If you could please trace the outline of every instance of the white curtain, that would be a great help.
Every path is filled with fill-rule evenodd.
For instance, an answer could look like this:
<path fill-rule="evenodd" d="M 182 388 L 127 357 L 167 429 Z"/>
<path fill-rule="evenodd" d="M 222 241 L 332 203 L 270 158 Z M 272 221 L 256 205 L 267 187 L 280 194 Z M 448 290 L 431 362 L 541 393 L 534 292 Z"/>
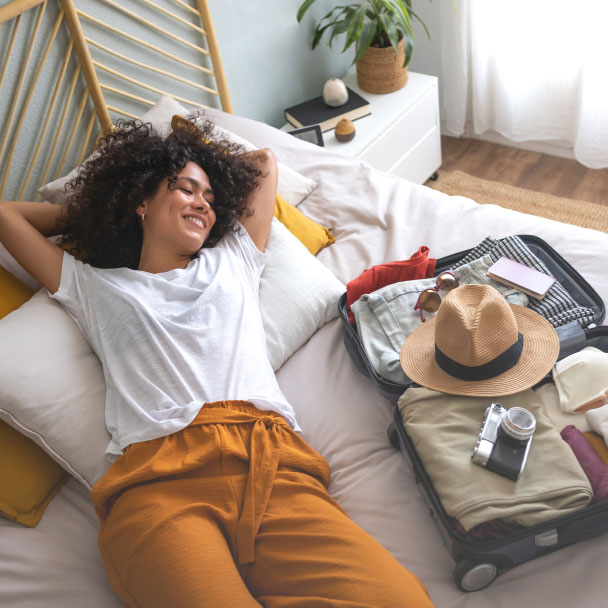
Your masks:
<path fill-rule="evenodd" d="M 441 76 L 443 129 L 446 134 L 472 136 L 494 131 L 514 142 L 531 141 L 549 142 L 571 148 L 576 159 L 590 168 L 604 168 L 608 166 L 608 0 L 457 0 L 457 11 L 448 0 L 441 1 L 442 72 Z"/>

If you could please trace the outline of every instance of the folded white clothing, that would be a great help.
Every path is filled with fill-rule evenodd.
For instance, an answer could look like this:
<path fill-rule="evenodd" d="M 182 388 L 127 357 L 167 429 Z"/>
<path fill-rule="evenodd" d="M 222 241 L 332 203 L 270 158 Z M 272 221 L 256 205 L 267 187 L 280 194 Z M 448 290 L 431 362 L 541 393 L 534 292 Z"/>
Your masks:
<path fill-rule="evenodd" d="M 557 362 L 552 370 L 553 378 L 559 394 L 559 405 L 563 412 L 574 414 L 582 414 L 588 410 L 603 406 L 607 403 L 608 389 L 608 354 L 594 347 L 585 347 L 579 351 Z"/>
<path fill-rule="evenodd" d="M 603 437 L 608 446 L 608 405 L 605 405 L 599 408 L 587 411 L 585 415 L 586 419 L 592 430 Z"/>

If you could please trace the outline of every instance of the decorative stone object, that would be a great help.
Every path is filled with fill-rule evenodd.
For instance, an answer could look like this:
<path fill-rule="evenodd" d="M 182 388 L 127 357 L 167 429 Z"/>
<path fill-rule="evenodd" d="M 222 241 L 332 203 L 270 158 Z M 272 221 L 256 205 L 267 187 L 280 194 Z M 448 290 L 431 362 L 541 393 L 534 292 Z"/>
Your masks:
<path fill-rule="evenodd" d="M 344 82 L 338 78 L 332 78 L 325 82 L 323 89 L 323 98 L 326 104 L 333 107 L 337 107 L 345 104 L 349 97 L 347 88 Z"/>
<path fill-rule="evenodd" d="M 338 141 L 344 143 L 351 141 L 355 136 L 356 132 L 355 127 L 352 121 L 346 118 L 342 118 L 337 124 L 335 130 L 335 136 Z"/>

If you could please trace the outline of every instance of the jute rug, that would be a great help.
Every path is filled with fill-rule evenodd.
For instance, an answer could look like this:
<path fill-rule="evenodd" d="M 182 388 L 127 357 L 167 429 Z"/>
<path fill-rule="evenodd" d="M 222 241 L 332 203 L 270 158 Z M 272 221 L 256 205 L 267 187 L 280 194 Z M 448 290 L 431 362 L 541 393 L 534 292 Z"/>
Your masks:
<path fill-rule="evenodd" d="M 437 181 L 427 181 L 426 185 L 450 195 L 456 195 L 468 197 L 481 204 L 494 204 L 507 208 L 587 228 L 608 232 L 608 207 L 600 204 L 556 196 L 479 178 L 458 170 L 453 171 L 440 171 Z"/>

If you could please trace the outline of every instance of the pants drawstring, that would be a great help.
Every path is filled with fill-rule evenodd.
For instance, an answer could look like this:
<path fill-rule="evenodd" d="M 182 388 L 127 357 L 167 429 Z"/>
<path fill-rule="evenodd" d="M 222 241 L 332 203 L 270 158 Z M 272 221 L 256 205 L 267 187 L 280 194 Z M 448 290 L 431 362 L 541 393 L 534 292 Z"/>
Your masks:
<path fill-rule="evenodd" d="M 245 565 L 255 561 L 255 553 L 254 549 L 255 539 L 260 526 L 270 497 L 279 463 L 280 451 L 280 444 L 278 440 L 278 426 L 276 418 L 268 417 L 261 417 L 254 422 L 251 438 L 250 451 L 250 467 L 249 474 L 245 489 L 242 511 L 236 527 L 236 540 L 238 561 L 239 565 Z"/>

